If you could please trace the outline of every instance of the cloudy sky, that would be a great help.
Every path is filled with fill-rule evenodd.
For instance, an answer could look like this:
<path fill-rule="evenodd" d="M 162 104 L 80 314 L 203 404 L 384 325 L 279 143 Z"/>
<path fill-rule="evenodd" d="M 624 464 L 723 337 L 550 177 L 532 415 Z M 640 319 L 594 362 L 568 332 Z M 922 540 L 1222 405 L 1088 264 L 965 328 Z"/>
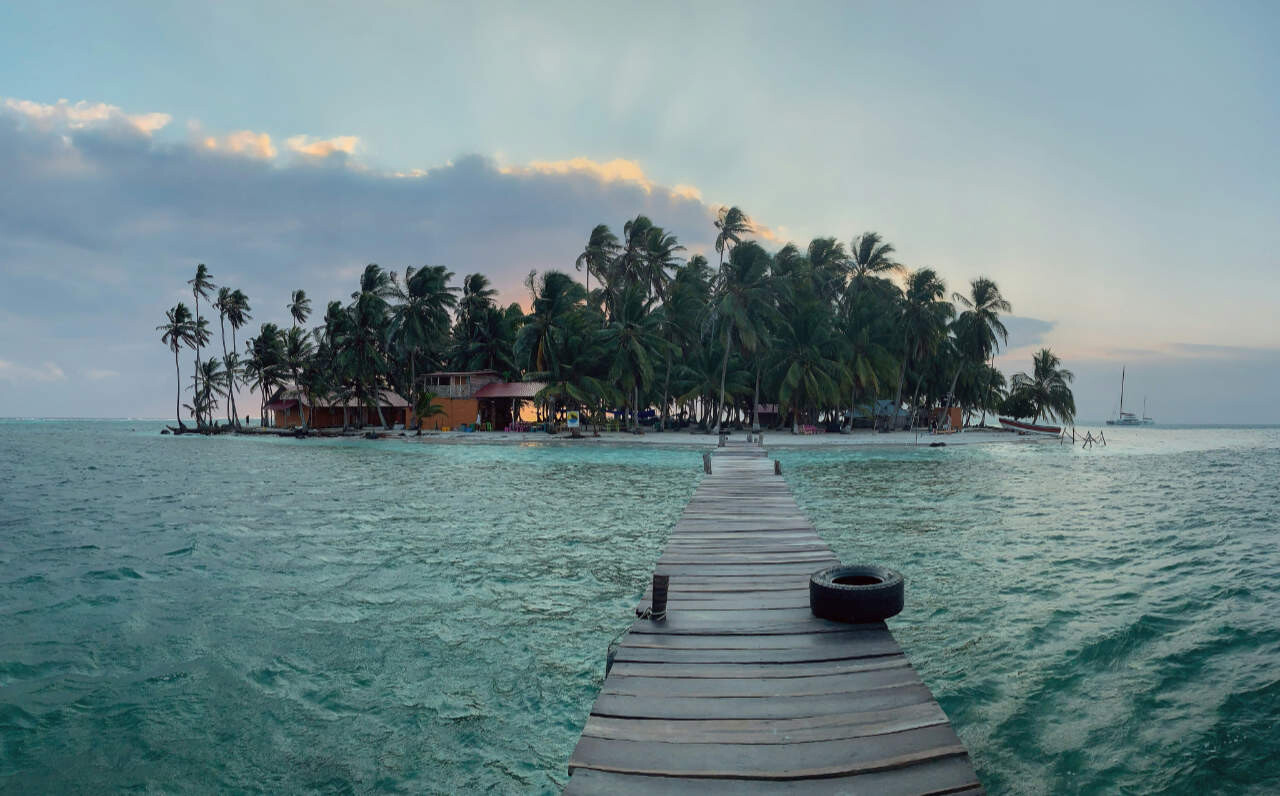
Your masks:
<path fill-rule="evenodd" d="M 1015 306 L 1005 372 L 1026 368 L 1033 347 L 1050 344 L 1074 371 L 1082 419 L 1099 420 L 1114 410 L 1120 367 L 1128 365 L 1131 401 L 1148 395 L 1150 412 L 1164 422 L 1276 422 L 1280 379 L 1280 6 L 1267 2 L 1114 4 L 926 3 L 463 4 L 275 2 L 191 4 L 9 2 L 0 6 L 0 416 L 164 416 L 172 411 L 172 361 L 154 331 L 198 261 L 251 297 L 255 319 L 283 322 L 289 290 L 303 286 L 319 303 L 348 295 L 360 267 L 436 264 L 490 274 L 509 300 L 525 299 L 521 279 L 532 268 L 570 268 L 591 227 L 647 213 L 695 251 L 708 249 L 715 207 L 738 203 L 767 230 L 766 245 L 879 230 L 909 266 L 934 266 L 956 290 L 978 275 L 994 277 Z"/>

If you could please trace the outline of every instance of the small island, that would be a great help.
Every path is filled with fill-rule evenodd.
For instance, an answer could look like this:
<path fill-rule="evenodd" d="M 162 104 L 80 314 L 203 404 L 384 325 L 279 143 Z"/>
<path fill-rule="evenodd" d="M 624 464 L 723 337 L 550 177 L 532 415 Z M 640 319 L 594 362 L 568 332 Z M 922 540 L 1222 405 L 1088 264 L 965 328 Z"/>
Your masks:
<path fill-rule="evenodd" d="M 447 265 L 408 266 L 402 273 L 369 263 L 349 301 L 330 300 L 318 326 L 308 327 L 313 304 L 303 289 L 294 290 L 286 306 L 288 323 L 263 322 L 240 350 L 237 336 L 252 318 L 249 298 L 241 290 L 215 285 L 209 268 L 201 263 L 190 281 L 194 311 L 182 302 L 166 312 L 160 335 L 175 359 L 177 433 L 243 431 L 237 394 L 258 396 L 258 428 L 286 428 L 300 434 L 323 428 L 360 431 L 367 429 L 569 432 L 696 430 L 702 432 L 784 430 L 794 435 L 906 430 L 953 433 L 972 426 L 986 428 L 989 414 L 1070 422 L 1076 415 L 1070 373 L 1048 348 L 1035 354 L 1032 371 L 1007 378 L 994 365 L 994 357 L 1009 336 L 1000 316 L 1013 308 L 992 279 L 977 276 L 964 291 L 951 292 L 933 268 L 910 268 L 896 259 L 894 246 L 873 231 L 845 243 L 834 237 L 814 238 L 804 249 L 790 242 L 772 253 L 752 238 L 753 223 L 739 207 L 728 207 L 715 219 L 714 262 L 699 253 L 685 258 L 678 237 L 642 215 L 624 222 L 620 236 L 603 223 L 595 227 L 572 265 L 583 281 L 563 269 L 528 273 L 529 311 L 516 302 L 501 307 L 485 274 L 469 273 L 458 287 Z M 191 378 L 183 389 L 181 351 L 194 351 Z"/>

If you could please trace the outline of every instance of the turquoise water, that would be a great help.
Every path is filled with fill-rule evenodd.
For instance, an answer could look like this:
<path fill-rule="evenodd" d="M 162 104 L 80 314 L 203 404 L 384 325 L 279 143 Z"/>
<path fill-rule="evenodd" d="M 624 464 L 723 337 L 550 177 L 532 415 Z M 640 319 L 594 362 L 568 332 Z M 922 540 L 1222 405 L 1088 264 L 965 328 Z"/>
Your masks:
<path fill-rule="evenodd" d="M 603 675 L 603 651 L 627 621 L 667 532 L 695 487 L 701 463 L 696 449 L 410 445 L 393 442 L 161 437 L 156 422 L 0 422 L 0 791 L 551 792 L 564 783 L 567 759 Z M 1280 776 L 1280 430 L 1125 430 L 1109 433 L 1108 449 L 1084 452 L 1051 444 L 851 452 L 779 450 L 799 500 L 842 558 L 894 564 L 908 575 L 908 609 L 890 625 L 952 718 L 992 793 L 1276 791 Z"/>

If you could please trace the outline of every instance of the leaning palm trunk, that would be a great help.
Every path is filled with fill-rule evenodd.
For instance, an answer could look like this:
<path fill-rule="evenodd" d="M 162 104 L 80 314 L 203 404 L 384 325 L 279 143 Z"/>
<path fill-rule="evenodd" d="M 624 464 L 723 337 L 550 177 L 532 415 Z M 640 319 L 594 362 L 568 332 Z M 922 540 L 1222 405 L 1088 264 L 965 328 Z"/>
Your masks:
<path fill-rule="evenodd" d="M 856 409 L 857 379 L 855 377 L 851 379 L 851 398 L 848 426 L 849 432 L 852 433 L 854 429 L 854 420 Z"/>
<path fill-rule="evenodd" d="M 758 360 L 757 363 L 755 385 L 753 397 L 752 414 L 752 431 L 758 434 L 761 430 L 758 417 L 759 411 L 759 392 L 761 373 L 761 368 Z"/>
<path fill-rule="evenodd" d="M 721 418 L 723 414 L 725 387 L 727 372 L 727 362 L 729 357 L 731 336 L 732 336 L 732 321 L 730 321 L 726 329 L 725 340 L 725 351 L 722 361 L 722 369 L 719 400 L 716 411 L 716 416 L 715 433 L 719 434 L 721 426 Z"/>
<path fill-rule="evenodd" d="M 195 358 L 193 376 L 193 412 L 197 429 L 201 429 L 201 403 L 198 399 L 200 395 L 200 374 L 201 348 L 199 343 L 200 327 L 199 292 L 195 296 L 195 314 L 196 320 L 195 333 Z"/>
<path fill-rule="evenodd" d="M 177 382 L 177 390 L 175 400 L 175 414 L 179 429 L 184 428 L 181 416 L 181 404 L 180 400 L 181 392 L 181 388 L 180 369 L 178 357 L 178 350 L 175 345 L 174 351 L 175 367 L 175 371 Z"/>
<path fill-rule="evenodd" d="M 946 402 L 944 405 L 944 413 L 949 423 L 950 412 L 949 411 L 951 407 L 956 385 L 958 382 L 958 378 L 963 367 L 963 361 L 957 367 L 950 389 L 946 397 Z"/>
<path fill-rule="evenodd" d="M 228 402 L 225 407 L 227 412 L 227 417 L 229 424 L 231 421 L 232 405 L 231 396 L 231 370 L 225 343 L 225 314 L 220 314 L 221 339 L 224 355 L 223 360 L 226 367 L 228 379 Z"/>
<path fill-rule="evenodd" d="M 990 388 L 991 376 L 994 365 L 994 355 L 990 360 L 990 368 L 986 374 L 985 387 L 982 396 L 982 415 L 979 426 L 985 427 L 985 421 L 987 413 L 987 405 L 990 401 Z"/>
<path fill-rule="evenodd" d="M 663 389 L 663 397 L 661 423 L 661 430 L 666 431 L 669 420 L 669 387 L 672 359 L 670 352 L 667 352 Z"/>
<path fill-rule="evenodd" d="M 896 427 L 897 423 L 897 416 L 901 402 L 906 370 L 909 359 L 909 353 L 907 349 L 907 336 L 904 332 L 904 354 L 900 369 L 896 396 L 894 404 L 891 408 L 892 414 L 891 427 Z"/>
<path fill-rule="evenodd" d="M 233 370 L 229 367 L 227 368 L 228 390 L 229 404 L 232 415 L 232 421 L 236 429 L 240 429 L 240 422 L 238 416 L 238 408 L 235 398 L 235 380 Z M 238 350 L 236 346 L 236 330 L 235 321 L 233 318 L 233 343 L 232 350 Z"/>

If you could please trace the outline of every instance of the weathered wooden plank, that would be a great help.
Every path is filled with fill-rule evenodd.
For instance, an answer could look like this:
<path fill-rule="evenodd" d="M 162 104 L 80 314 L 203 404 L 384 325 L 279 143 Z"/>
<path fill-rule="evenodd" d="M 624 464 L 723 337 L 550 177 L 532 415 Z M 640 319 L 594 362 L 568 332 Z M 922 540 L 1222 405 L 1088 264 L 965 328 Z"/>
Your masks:
<path fill-rule="evenodd" d="M 621 676 L 634 676 L 676 678 L 700 678 L 705 677 L 719 679 L 733 678 L 756 679 L 781 678 L 800 678 L 890 668 L 907 664 L 905 655 L 888 655 L 837 661 L 781 664 L 696 664 L 615 662 L 611 673 Z"/>
<path fill-rule="evenodd" d="M 954 756 L 884 771 L 821 779 L 778 781 L 718 778 L 691 778 L 652 776 L 580 769 L 574 774 L 564 793 L 574 796 L 635 796 L 639 794 L 662 794 L 668 796 L 756 796 L 760 794 L 785 794 L 797 796 L 813 796 L 817 794 L 875 794 L 879 796 L 935 796 L 977 793 L 981 790 L 971 790 L 978 781 L 966 757 Z"/>
<path fill-rule="evenodd" d="M 965 750 L 949 726 L 944 724 L 884 735 L 876 735 L 836 741 L 820 741 L 783 745 L 741 744 L 687 744 L 676 742 L 621 741 L 583 736 L 571 757 L 570 768 L 586 768 L 624 773 L 646 773 L 650 775 L 766 779 L 781 780 L 828 777 L 894 769 L 925 761 L 965 754 Z"/>
<path fill-rule="evenodd" d="M 904 660 L 900 666 L 861 672 L 785 679 L 702 678 L 690 679 L 654 678 L 639 676 L 611 676 L 604 685 L 600 693 L 635 696 L 686 697 L 759 697 L 840 694 L 899 685 L 913 685 L 921 682 L 917 674 Z"/>
<path fill-rule="evenodd" d="M 674 634 L 629 632 L 619 641 L 622 647 L 640 646 L 670 649 L 706 649 L 739 650 L 780 649 L 799 651 L 809 649 L 849 651 L 886 648 L 893 649 L 895 654 L 899 651 L 892 635 L 882 623 L 854 625 L 841 625 L 838 632 L 830 633 L 720 634 Z"/>
<path fill-rule="evenodd" d="M 589 716 L 582 734 L 594 737 L 618 740 L 669 741 L 678 737 L 682 743 L 778 744 L 842 739 L 897 732 L 945 723 L 946 716 L 936 702 L 928 701 L 882 711 L 869 711 L 858 713 L 771 720 L 697 719 L 693 720 L 642 719 Z"/>
<path fill-rule="evenodd" d="M 935 701 L 927 687 L 917 683 L 838 694 L 811 696 L 775 696 L 770 698 L 730 697 L 691 697 L 669 698 L 622 695 L 602 693 L 592 708 L 592 715 L 632 718 L 687 719 L 768 719 L 791 718 L 882 710 L 908 705 Z"/>

